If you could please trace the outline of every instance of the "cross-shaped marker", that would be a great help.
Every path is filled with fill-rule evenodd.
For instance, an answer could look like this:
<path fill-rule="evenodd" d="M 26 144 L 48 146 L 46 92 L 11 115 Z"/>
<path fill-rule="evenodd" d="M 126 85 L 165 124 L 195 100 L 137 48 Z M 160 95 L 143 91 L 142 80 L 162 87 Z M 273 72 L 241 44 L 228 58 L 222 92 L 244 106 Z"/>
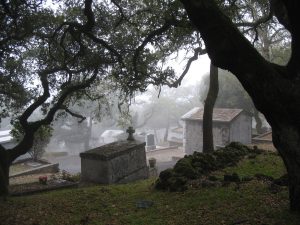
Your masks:
<path fill-rule="evenodd" d="M 135 133 L 135 131 L 131 125 L 130 127 L 127 127 L 129 128 L 125 131 L 129 134 L 127 140 L 130 141 L 134 141 L 135 140 L 133 136 L 133 133 Z"/>

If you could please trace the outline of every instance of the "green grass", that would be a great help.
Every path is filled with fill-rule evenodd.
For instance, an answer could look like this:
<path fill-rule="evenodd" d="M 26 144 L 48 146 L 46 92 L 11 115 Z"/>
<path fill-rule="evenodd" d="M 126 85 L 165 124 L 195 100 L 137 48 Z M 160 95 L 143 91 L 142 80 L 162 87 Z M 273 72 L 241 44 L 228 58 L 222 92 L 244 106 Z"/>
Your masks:
<path fill-rule="evenodd" d="M 226 187 L 191 189 L 183 193 L 160 192 L 153 189 L 154 180 L 151 179 L 124 185 L 96 186 L 56 191 L 24 197 L 10 197 L 7 202 L 0 202 L 0 224 L 10 225 L 37 224 L 56 224 L 61 225 L 65 224 L 124 225 L 128 224 L 139 225 L 226 225 L 240 224 L 245 225 L 300 225 L 300 216 L 290 213 L 288 209 L 288 193 L 286 187 L 276 194 L 269 193 L 268 184 L 255 180 L 247 183 L 241 184 L 239 190 L 234 183 Z M 279 156 L 262 154 L 252 164 L 251 159 L 242 161 L 237 167 L 226 168 L 226 172 L 236 172 L 241 175 L 249 176 L 257 173 L 261 173 L 277 177 L 285 173 Z M 136 207 L 139 200 L 148 200 L 154 203 L 151 207 L 144 209 Z"/>
<path fill-rule="evenodd" d="M 218 176 L 222 176 L 225 172 L 230 174 L 235 172 L 236 173 L 241 177 L 246 177 L 253 176 L 256 174 L 262 174 L 266 175 L 271 176 L 276 179 L 286 173 L 286 171 L 283 163 L 281 159 L 278 155 L 274 153 L 270 153 L 266 152 L 256 156 L 256 158 L 252 159 L 245 159 L 239 162 L 237 166 L 235 167 L 229 167 L 217 172 L 213 173 L 214 174 Z"/>

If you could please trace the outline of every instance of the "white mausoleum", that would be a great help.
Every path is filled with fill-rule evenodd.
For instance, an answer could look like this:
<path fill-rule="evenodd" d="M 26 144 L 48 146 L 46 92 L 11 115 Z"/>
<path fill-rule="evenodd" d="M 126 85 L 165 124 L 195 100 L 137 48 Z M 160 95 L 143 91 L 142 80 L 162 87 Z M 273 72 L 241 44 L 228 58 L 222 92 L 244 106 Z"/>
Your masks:
<path fill-rule="evenodd" d="M 251 144 L 252 128 L 252 118 L 250 114 L 241 109 L 237 109 L 215 108 L 213 114 L 213 129 L 214 143 L 215 147 L 218 146 L 224 146 L 229 143 L 234 141 L 243 143 L 244 144 Z M 203 108 L 196 107 L 181 117 L 184 123 L 183 130 L 183 145 L 186 154 L 191 154 L 195 151 L 202 152 L 203 144 Z"/>

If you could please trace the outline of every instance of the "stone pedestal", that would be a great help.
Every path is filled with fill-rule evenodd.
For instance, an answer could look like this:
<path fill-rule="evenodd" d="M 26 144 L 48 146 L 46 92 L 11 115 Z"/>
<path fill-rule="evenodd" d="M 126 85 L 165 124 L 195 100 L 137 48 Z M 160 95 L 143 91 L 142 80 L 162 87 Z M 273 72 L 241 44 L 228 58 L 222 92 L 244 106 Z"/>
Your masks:
<path fill-rule="evenodd" d="M 137 141 L 121 141 L 112 143 L 84 152 L 80 154 L 81 160 L 81 181 L 84 182 L 100 183 L 104 184 L 119 183 L 125 183 L 136 180 L 148 178 L 148 170 L 146 160 L 145 143 Z"/>

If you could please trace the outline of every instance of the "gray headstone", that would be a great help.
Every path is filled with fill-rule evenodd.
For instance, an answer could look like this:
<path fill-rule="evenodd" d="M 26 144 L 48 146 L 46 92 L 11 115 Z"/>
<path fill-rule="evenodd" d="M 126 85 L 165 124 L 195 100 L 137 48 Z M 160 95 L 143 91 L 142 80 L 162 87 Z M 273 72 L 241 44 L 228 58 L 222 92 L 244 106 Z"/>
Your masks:
<path fill-rule="evenodd" d="M 149 134 L 147 135 L 146 136 L 146 151 L 148 151 L 156 149 L 155 140 L 154 141 L 154 136 L 153 134 Z"/>

